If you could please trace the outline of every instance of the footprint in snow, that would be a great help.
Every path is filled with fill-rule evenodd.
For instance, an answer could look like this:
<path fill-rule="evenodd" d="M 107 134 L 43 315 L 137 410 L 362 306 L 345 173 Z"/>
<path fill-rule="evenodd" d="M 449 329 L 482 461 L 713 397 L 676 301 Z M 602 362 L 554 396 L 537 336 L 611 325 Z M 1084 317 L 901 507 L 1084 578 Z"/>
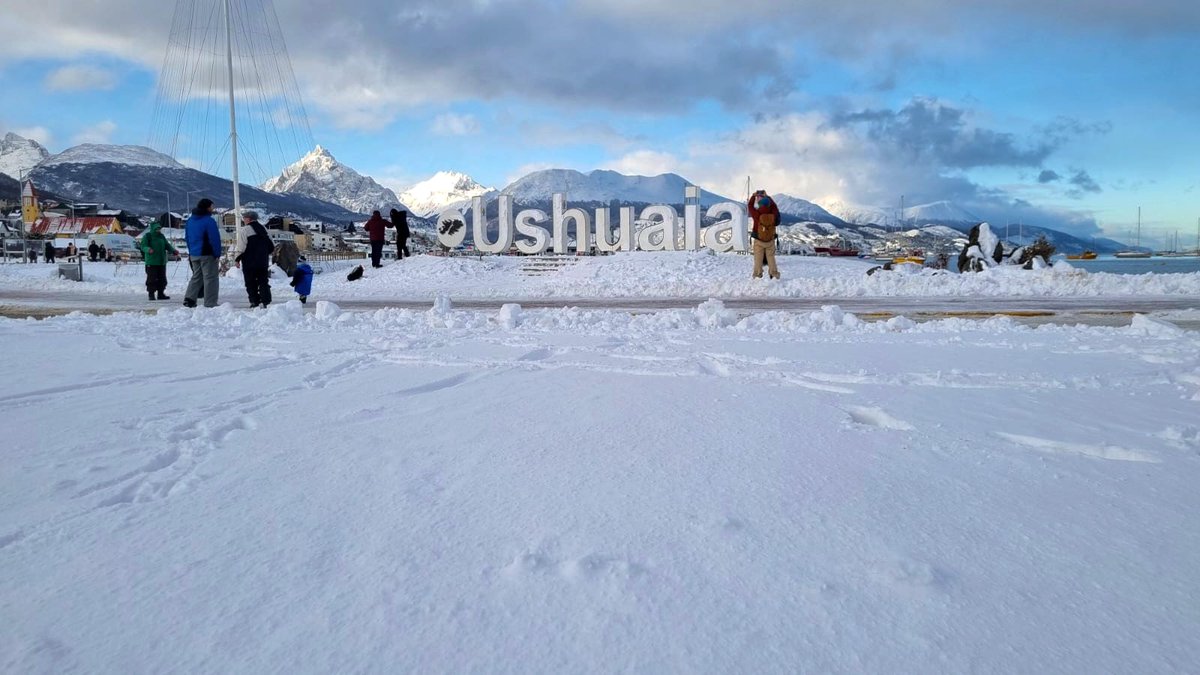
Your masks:
<path fill-rule="evenodd" d="M 1096 459 L 1119 461 L 1155 463 L 1159 463 L 1158 459 L 1146 453 L 1111 445 L 1073 443 L 1039 438 L 1002 432 L 995 432 L 996 436 L 1021 446 L 1034 450 L 1047 453 L 1075 455 Z"/>
<path fill-rule="evenodd" d="M 882 409 L 877 407 L 850 406 L 845 410 L 854 424 L 891 430 L 904 431 L 911 431 L 916 428 L 907 422 L 894 417 Z"/>

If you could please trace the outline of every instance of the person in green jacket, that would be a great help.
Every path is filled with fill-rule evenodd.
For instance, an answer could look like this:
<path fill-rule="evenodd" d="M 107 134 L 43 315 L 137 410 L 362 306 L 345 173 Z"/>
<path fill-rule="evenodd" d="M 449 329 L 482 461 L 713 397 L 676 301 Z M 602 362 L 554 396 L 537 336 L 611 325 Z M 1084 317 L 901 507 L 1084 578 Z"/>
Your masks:
<path fill-rule="evenodd" d="M 144 257 L 146 276 L 146 284 L 149 300 L 167 300 L 171 298 L 164 293 L 167 284 L 166 265 L 168 258 L 168 254 L 177 254 L 176 250 L 162 233 L 160 223 L 156 221 L 151 223 L 141 239 L 140 246 Z"/>

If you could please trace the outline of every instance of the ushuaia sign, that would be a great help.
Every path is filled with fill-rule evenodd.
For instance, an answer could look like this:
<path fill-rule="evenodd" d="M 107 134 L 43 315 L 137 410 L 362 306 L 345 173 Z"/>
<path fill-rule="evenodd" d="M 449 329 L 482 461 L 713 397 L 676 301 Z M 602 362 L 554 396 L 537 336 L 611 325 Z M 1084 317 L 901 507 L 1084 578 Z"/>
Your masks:
<path fill-rule="evenodd" d="M 476 197 L 471 201 L 472 231 L 475 249 L 483 253 L 506 253 L 513 247 L 522 254 L 535 255 L 551 250 L 561 254 L 569 253 L 572 235 L 577 252 L 588 252 L 595 248 L 598 252 L 699 250 L 704 247 L 717 252 L 749 251 L 748 218 L 745 206 L 732 202 L 717 203 L 703 213 L 709 219 L 725 219 L 702 229 L 701 205 L 687 202 L 682 219 L 672 205 L 654 205 L 644 208 L 639 215 L 633 207 L 620 207 L 618 216 L 619 224 L 614 230 L 611 211 L 608 207 L 594 209 L 594 216 L 581 208 L 568 208 L 564 194 L 556 193 L 553 197 L 553 212 L 549 215 L 539 209 L 522 210 L 514 215 L 512 196 L 498 196 L 498 231 L 492 236 L 488 232 L 484 198 Z M 449 209 L 438 215 L 438 238 L 441 245 L 451 249 L 462 245 L 466 237 L 466 219 L 459 209 Z M 698 188 L 688 188 L 688 201 L 698 202 Z M 641 221 L 645 226 L 635 231 L 635 223 Z"/>

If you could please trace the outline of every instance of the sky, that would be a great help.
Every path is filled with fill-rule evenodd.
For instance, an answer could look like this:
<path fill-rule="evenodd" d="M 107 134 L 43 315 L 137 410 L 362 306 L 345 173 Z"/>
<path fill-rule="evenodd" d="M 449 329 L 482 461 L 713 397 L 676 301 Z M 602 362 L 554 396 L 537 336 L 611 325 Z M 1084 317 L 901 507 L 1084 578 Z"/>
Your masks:
<path fill-rule="evenodd" d="M 1027 222 L 1081 234 L 1129 239 L 1141 206 L 1144 244 L 1175 235 L 1194 242 L 1200 213 L 1200 52 L 1200 5 L 1193 0 L 1146 0 L 1136 3 L 1089 0 L 857 0 L 851 3 L 760 0 L 315 0 L 264 5 L 268 0 L 232 0 L 251 45 L 285 45 L 311 130 L 270 161 L 254 154 L 249 172 L 257 183 L 319 142 L 344 163 L 398 190 L 441 170 L 462 171 L 495 188 L 538 168 L 609 169 L 646 176 L 671 171 L 722 195 L 741 197 L 747 184 L 829 205 L 841 203 L 890 208 L 947 199 L 994 223 Z M 163 145 L 161 104 L 179 52 L 185 37 L 217 54 L 217 0 L 53 0 L 0 9 L 9 31 L 0 50 L 0 87 L 10 94 L 0 112 L 0 129 L 35 138 L 57 152 L 81 141 Z M 219 142 L 206 141 L 211 157 L 174 155 L 183 162 L 221 173 Z M 259 130 L 296 129 L 275 119 Z M 187 90 L 213 107 L 220 97 Z M 280 48 L 257 46 L 275 58 Z"/>

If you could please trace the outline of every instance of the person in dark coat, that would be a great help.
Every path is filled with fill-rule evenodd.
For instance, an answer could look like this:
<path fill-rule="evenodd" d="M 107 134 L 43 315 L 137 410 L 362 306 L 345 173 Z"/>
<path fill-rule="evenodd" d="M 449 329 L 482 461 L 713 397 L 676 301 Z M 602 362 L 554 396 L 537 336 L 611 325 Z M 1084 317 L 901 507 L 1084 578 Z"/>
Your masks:
<path fill-rule="evenodd" d="M 267 307 L 272 300 L 269 276 L 271 257 L 275 248 L 266 229 L 258 220 L 258 214 L 253 211 L 247 211 L 242 214 L 243 226 L 249 230 L 245 239 L 244 248 L 235 256 L 235 262 L 242 270 L 246 289 L 251 308 Z"/>
<path fill-rule="evenodd" d="M 387 224 L 379 211 L 374 211 L 369 221 L 364 225 L 364 229 L 368 232 L 370 242 L 372 267 L 377 268 L 382 267 L 381 263 L 382 251 L 386 239 L 385 235 Z"/>
<path fill-rule="evenodd" d="M 213 215 L 213 201 L 206 198 L 200 200 L 185 223 L 185 237 L 188 245 L 189 261 L 192 273 L 185 295 L 184 306 L 196 307 L 198 298 L 203 297 L 205 307 L 214 307 L 218 306 L 219 290 L 219 261 L 222 251 L 220 231 Z"/>
<path fill-rule="evenodd" d="M 411 234 L 408 222 L 408 212 L 402 210 L 392 209 L 390 213 L 390 218 L 396 233 L 397 260 L 401 260 L 405 257 L 412 257 L 408 248 L 407 241 Z"/>
<path fill-rule="evenodd" d="M 56 253 L 53 241 L 48 240 L 45 244 L 44 258 L 46 263 L 54 263 Z"/>
<path fill-rule="evenodd" d="M 100 248 L 94 240 L 89 243 L 88 249 L 89 261 L 96 262 L 98 258 L 100 252 Z"/>
<path fill-rule="evenodd" d="M 105 245 L 101 244 L 99 247 L 99 257 L 101 261 L 110 261 L 110 258 L 107 249 Z"/>

